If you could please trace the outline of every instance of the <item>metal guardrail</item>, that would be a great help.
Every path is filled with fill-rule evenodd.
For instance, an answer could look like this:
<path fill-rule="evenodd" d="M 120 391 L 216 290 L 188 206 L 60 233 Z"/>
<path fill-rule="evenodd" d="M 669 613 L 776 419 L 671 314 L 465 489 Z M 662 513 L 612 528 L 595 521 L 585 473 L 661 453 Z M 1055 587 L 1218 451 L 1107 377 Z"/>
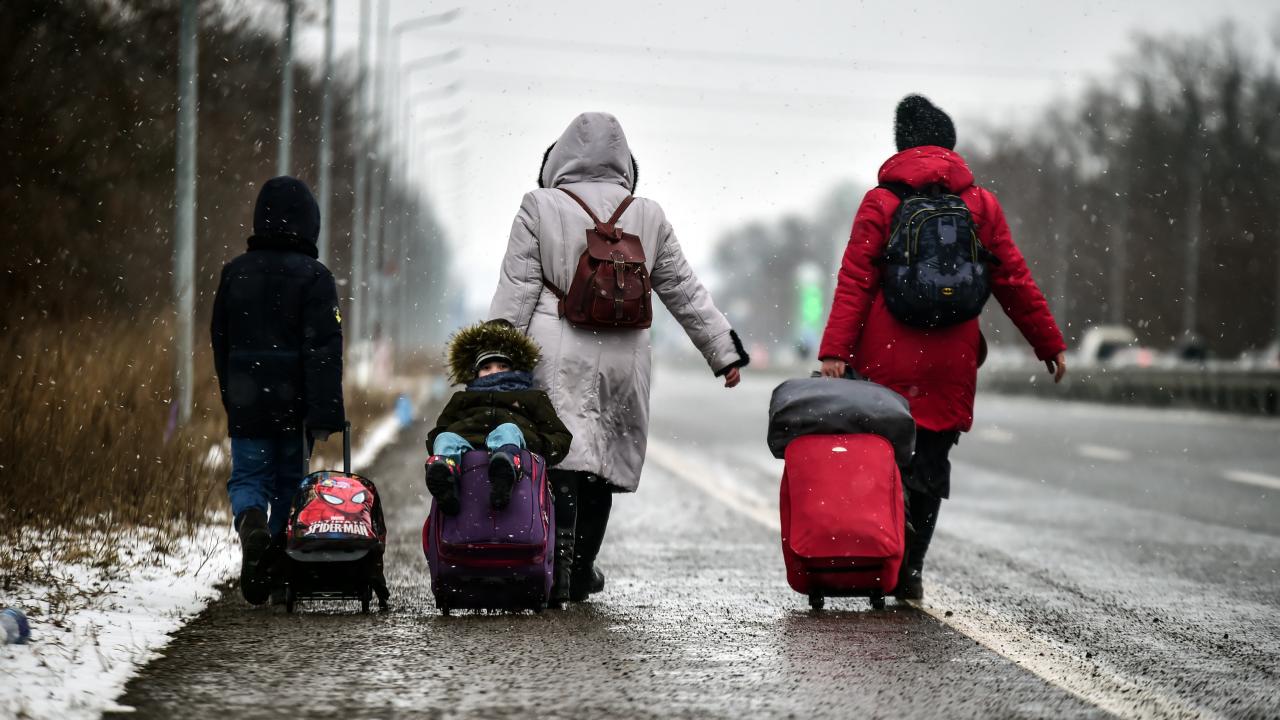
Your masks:
<path fill-rule="evenodd" d="M 1144 368 L 1072 367 L 1061 384 L 1055 385 L 1042 366 L 990 368 L 979 371 L 978 390 L 996 393 L 1122 404 L 1199 409 L 1246 414 L 1274 416 L 1280 415 L 1280 370 L 1237 370 L 1198 368 Z"/>

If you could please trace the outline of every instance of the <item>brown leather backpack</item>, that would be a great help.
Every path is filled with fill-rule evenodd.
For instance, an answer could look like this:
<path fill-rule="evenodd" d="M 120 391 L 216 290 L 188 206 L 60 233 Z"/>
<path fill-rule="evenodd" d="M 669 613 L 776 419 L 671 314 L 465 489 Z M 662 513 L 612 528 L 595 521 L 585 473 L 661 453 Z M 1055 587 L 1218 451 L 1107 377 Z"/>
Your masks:
<path fill-rule="evenodd" d="M 593 221 L 594 226 L 586 230 L 587 246 L 580 258 L 568 292 L 563 291 L 543 275 L 544 284 L 559 300 L 559 315 L 577 327 L 604 329 L 648 329 L 652 322 L 651 282 L 645 263 L 645 253 L 639 237 L 622 231 L 615 225 L 633 201 L 634 196 L 627 196 L 607 222 L 601 222 L 581 198 L 564 188 L 558 188 L 577 202 Z"/>

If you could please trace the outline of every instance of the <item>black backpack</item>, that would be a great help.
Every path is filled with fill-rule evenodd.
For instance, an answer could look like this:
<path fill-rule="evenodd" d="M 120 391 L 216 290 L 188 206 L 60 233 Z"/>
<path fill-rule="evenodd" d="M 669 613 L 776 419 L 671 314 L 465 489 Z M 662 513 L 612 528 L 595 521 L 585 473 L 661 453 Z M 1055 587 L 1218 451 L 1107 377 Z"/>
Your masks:
<path fill-rule="evenodd" d="M 961 198 L 936 186 L 917 189 L 902 183 L 887 183 L 879 186 L 894 193 L 901 201 L 894 217 L 885 254 L 881 261 L 883 272 L 882 282 L 887 308 L 902 323 L 921 328 L 939 328 L 963 322 L 979 315 L 990 294 L 988 263 L 998 264 L 998 260 L 980 244 L 971 213 Z"/>

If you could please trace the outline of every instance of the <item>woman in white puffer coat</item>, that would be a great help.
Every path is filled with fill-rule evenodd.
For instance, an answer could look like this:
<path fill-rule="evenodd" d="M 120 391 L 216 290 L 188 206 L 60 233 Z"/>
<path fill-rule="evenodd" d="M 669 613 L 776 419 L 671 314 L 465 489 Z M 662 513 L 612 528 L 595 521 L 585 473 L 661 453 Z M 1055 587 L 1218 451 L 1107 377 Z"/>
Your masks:
<path fill-rule="evenodd" d="M 637 490 L 647 444 L 651 363 L 650 331 L 576 328 L 558 314 L 558 298 L 543 280 L 567 291 L 586 246 L 586 231 L 594 222 L 561 187 L 575 193 L 600 218 L 608 218 L 634 190 L 638 171 L 618 119 L 606 113 L 585 113 L 577 117 L 545 154 L 537 189 L 525 195 L 513 224 L 489 318 L 506 318 L 542 347 L 543 359 L 535 373 L 535 383 L 547 391 L 559 415 L 574 437 L 568 455 L 552 473 L 557 495 L 557 598 L 583 599 L 603 587 L 603 576 L 593 567 L 611 508 L 611 493 Z M 679 322 L 717 377 L 724 377 L 725 387 L 734 387 L 749 359 L 737 336 L 687 262 L 661 207 L 654 201 L 637 197 L 615 224 L 625 232 L 640 236 L 654 293 Z"/>

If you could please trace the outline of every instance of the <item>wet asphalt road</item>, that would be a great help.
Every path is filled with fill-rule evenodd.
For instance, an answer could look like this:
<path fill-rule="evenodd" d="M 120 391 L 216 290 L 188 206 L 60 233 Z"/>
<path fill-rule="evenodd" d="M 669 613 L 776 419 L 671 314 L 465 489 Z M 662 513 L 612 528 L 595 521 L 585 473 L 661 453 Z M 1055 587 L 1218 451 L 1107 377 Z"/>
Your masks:
<path fill-rule="evenodd" d="M 1280 473 L 1280 424 L 995 398 L 980 399 L 978 427 L 956 450 L 953 488 L 926 571 L 929 613 L 892 602 L 884 612 L 871 611 L 864 600 L 832 600 L 817 614 L 785 584 L 775 522 L 779 465 L 764 448 L 765 407 L 774 379 L 756 375 L 730 393 L 705 374 L 663 371 L 654 381 L 653 454 L 638 494 L 618 497 L 601 565 L 609 576 L 606 592 L 560 613 L 440 616 L 434 610 L 419 541 L 426 504 L 420 485 L 422 428 L 385 452 L 372 473 L 386 499 L 391 540 L 387 565 L 394 609 L 361 617 L 353 606 L 308 606 L 298 615 L 244 605 L 234 587 L 184 630 L 119 699 L 136 712 L 121 717 L 601 717 L 1107 717 L 1118 714 L 1280 717 L 1280 490 L 1224 479 L 1230 473 L 1259 482 Z M 1048 661 L 1067 657 L 1069 668 Z"/>

